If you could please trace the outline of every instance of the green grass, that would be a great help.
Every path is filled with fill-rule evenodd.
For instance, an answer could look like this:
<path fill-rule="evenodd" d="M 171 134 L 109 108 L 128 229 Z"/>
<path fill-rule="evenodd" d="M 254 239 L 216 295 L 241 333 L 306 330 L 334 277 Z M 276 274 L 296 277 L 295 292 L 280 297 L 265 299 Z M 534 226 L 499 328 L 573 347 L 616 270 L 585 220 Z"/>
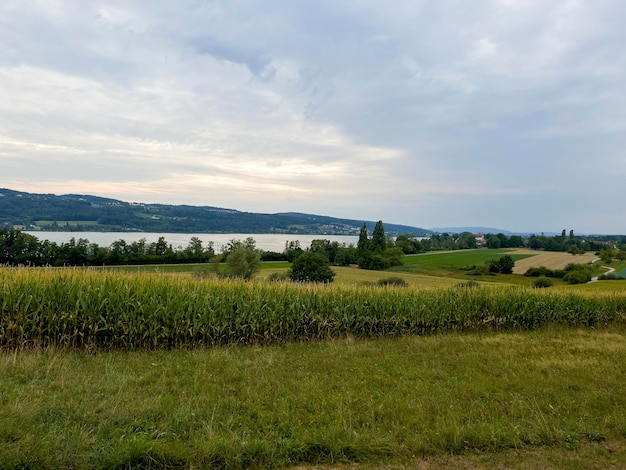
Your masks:
<path fill-rule="evenodd" d="M 414 255 L 406 255 L 403 259 L 405 265 L 418 265 L 428 267 L 454 266 L 461 267 L 475 264 L 479 264 L 489 260 L 496 260 L 505 254 L 509 254 L 513 251 L 509 249 L 472 249 L 470 250 L 459 250 L 440 252 L 431 252 Z"/>
<path fill-rule="evenodd" d="M 477 249 L 473 250 L 460 250 L 445 252 L 433 252 L 429 253 L 405 256 L 403 259 L 403 265 L 392 269 L 395 271 L 405 271 L 438 276 L 456 276 L 463 275 L 469 267 L 474 265 L 478 266 L 488 261 L 496 260 L 505 255 L 510 255 L 515 261 L 526 258 L 531 257 L 533 254 L 516 254 L 514 250 L 506 249 Z"/>
<path fill-rule="evenodd" d="M 188 263 L 184 264 L 159 264 L 137 265 L 104 266 L 100 267 L 94 267 L 92 268 L 135 273 L 193 273 L 199 270 L 209 270 L 213 268 L 210 263 Z M 287 269 L 292 265 L 288 262 L 274 261 L 269 261 L 260 263 L 261 270 L 270 270 Z M 221 263 L 221 268 L 225 268 L 225 264 Z"/>
<path fill-rule="evenodd" d="M 419 468 L 419 464 L 439 463 L 466 468 L 467 462 L 478 462 L 482 467 L 555 468 L 623 468 L 626 464 L 626 395 L 622 392 L 626 376 L 626 327 L 614 324 L 595 329 L 546 328 L 530 332 L 463 334 L 356 341 L 350 338 L 313 344 L 292 344 L 283 346 L 143 352 L 71 353 L 54 350 L 0 354 L 0 459 L 2 468 L 273 468 L 281 466 L 360 463 L 365 468 Z M 539 466 L 523 467 L 526 453 Z"/>

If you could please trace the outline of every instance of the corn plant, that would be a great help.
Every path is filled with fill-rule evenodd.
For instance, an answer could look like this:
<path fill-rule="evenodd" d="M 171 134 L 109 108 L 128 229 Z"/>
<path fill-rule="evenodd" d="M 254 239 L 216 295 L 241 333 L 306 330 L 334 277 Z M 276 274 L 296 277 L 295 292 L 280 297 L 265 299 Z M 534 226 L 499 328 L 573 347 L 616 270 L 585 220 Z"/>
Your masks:
<path fill-rule="evenodd" d="M 431 334 L 452 331 L 531 329 L 550 324 L 592 326 L 626 319 L 626 296 L 617 294 L 595 296 L 521 288 L 423 290 L 369 287 L 346 287 L 322 285 L 298 285 L 282 283 L 243 282 L 230 279 L 199 280 L 194 278 L 78 269 L 52 269 L 0 268 L 0 349 L 55 346 L 77 348 L 121 349 L 125 350 L 229 345 L 274 344 L 298 341 L 314 341 L 350 336 L 364 338 Z"/>

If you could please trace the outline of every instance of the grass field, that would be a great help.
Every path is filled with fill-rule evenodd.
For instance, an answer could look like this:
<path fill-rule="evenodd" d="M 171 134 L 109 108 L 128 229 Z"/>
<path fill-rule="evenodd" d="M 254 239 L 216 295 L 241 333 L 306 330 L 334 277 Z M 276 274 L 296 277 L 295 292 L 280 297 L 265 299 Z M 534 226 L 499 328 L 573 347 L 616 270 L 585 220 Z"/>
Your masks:
<path fill-rule="evenodd" d="M 446 252 L 438 252 L 405 256 L 403 265 L 386 271 L 375 271 L 361 270 L 355 267 L 332 267 L 336 274 L 335 283 L 342 285 L 372 285 L 382 279 L 394 276 L 403 278 L 410 287 L 419 288 L 445 287 L 454 286 L 471 280 L 492 286 L 498 286 L 510 284 L 521 286 L 531 287 L 534 279 L 521 276 L 530 267 L 546 266 L 551 269 L 561 269 L 570 263 L 587 263 L 598 258 L 593 254 L 575 255 L 557 252 L 547 252 L 524 249 L 500 249 L 494 250 L 479 249 L 475 250 L 461 250 Z M 146 272 L 150 273 L 191 274 L 200 270 L 209 270 L 208 264 L 180 264 L 174 265 L 111 266 L 106 269 L 135 273 Z M 496 260 L 504 255 L 511 255 L 515 261 L 514 275 L 474 276 L 467 276 L 467 268 L 473 265 L 479 265 L 487 261 Z M 263 262 L 261 266 L 261 272 L 256 275 L 257 279 L 266 279 L 275 272 L 285 272 L 291 265 L 287 262 Z M 605 289 L 609 286 L 626 289 L 626 285 L 612 283 L 601 287 L 595 286 L 589 290 L 595 291 Z M 554 280 L 556 287 L 565 286 L 561 280 Z M 623 270 L 624 266 L 614 263 L 618 271 Z M 584 286 L 576 286 L 576 289 L 583 290 Z"/>
<path fill-rule="evenodd" d="M 357 341 L 350 338 L 311 344 L 289 344 L 284 346 L 93 354 L 46 351 L 0 354 L 0 460 L 2 468 L 267 468 L 320 465 L 331 468 L 369 468 L 624 468 L 626 464 L 626 395 L 622 392 L 626 376 L 626 328 L 618 324 L 594 329 L 547 328 L 530 332 L 445 335 Z"/>

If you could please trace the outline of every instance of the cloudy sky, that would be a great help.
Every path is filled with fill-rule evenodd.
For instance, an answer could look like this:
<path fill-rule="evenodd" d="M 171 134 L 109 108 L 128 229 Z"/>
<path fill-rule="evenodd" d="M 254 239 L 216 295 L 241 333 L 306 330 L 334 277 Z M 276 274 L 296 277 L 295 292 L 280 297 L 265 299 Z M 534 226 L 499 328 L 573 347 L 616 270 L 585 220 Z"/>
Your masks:
<path fill-rule="evenodd" d="M 262 0 L 32 0 L 3 0 L 0 4 L 0 187 L 39 193 L 83 193 L 141 202 L 208 205 L 265 213 L 294 211 L 431 228 L 449 226 L 486 226 L 518 231 L 557 231 L 574 229 L 578 233 L 626 233 L 624 201 L 626 174 L 626 6 L 624 0 Z"/>

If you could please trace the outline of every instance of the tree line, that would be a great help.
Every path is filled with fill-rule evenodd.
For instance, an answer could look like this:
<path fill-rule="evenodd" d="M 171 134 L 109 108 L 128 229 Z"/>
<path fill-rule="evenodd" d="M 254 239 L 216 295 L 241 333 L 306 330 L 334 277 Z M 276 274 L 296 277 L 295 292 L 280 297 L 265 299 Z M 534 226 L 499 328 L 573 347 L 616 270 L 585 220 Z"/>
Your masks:
<path fill-rule="evenodd" d="M 41 241 L 35 236 L 13 229 L 0 229 L 0 264 L 11 265 L 54 266 L 86 266 L 151 264 L 190 263 L 201 263 L 206 262 L 215 256 L 214 244 L 210 241 L 205 245 L 198 237 L 192 237 L 186 248 L 176 249 L 168 244 L 164 237 L 159 237 L 156 242 L 149 243 L 144 239 L 130 243 L 121 239 L 112 243 L 109 247 L 104 247 L 83 238 L 72 238 L 66 243 L 58 243 L 46 240 Z"/>
<path fill-rule="evenodd" d="M 84 266 L 204 263 L 211 261 L 223 262 L 239 243 L 250 245 L 250 238 L 243 242 L 233 240 L 217 253 L 213 242 L 205 242 L 193 236 L 187 246 L 174 248 L 162 237 L 150 244 L 144 239 L 128 243 L 121 238 L 106 248 L 83 238 L 72 238 L 66 243 L 58 243 L 46 240 L 41 241 L 33 235 L 14 229 L 0 229 L 0 264 L 9 265 L 53 266 Z M 402 263 L 402 256 L 432 251 L 470 249 L 479 247 L 474 234 L 467 232 L 456 234 L 435 234 L 428 238 L 420 238 L 411 234 L 402 234 L 394 238 L 386 235 L 382 221 L 377 221 L 370 237 L 365 223 L 361 228 L 357 245 L 341 243 L 324 239 L 314 239 L 306 250 L 297 241 L 287 241 L 282 252 L 257 250 L 261 261 L 293 261 L 305 252 L 317 253 L 327 259 L 331 265 L 340 266 L 356 265 L 365 269 L 385 269 Z M 526 247 L 538 250 L 569 252 L 573 254 L 596 250 L 606 263 L 613 258 L 623 259 L 626 248 L 626 236 L 594 237 L 581 238 L 564 230 L 559 236 L 532 235 L 527 240 L 518 235 L 491 234 L 485 235 L 486 245 L 490 249 Z"/>

